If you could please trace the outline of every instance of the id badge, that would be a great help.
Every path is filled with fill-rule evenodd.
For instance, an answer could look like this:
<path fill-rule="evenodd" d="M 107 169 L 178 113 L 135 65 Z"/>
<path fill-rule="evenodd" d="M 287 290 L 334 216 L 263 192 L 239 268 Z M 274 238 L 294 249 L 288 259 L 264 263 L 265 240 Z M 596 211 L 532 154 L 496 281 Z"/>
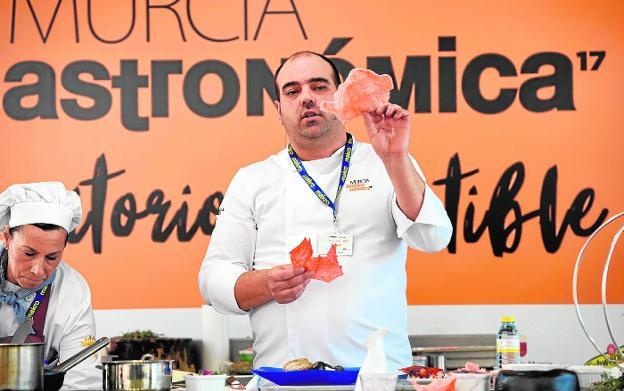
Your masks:
<path fill-rule="evenodd" d="M 351 256 L 353 247 L 353 235 L 336 232 L 332 232 L 328 233 L 320 233 L 318 241 L 318 254 L 326 254 L 329 250 L 332 245 L 336 244 L 336 249 L 337 255 L 347 256 Z"/>

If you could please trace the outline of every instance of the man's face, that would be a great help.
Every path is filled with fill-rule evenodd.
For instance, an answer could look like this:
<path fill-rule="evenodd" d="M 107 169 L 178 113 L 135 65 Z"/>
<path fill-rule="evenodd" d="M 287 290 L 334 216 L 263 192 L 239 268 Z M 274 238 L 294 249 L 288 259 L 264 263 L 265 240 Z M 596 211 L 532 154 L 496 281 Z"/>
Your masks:
<path fill-rule="evenodd" d="M 40 286 L 56 270 L 61 260 L 67 237 L 67 233 L 64 229 L 44 230 L 32 225 L 23 225 L 10 237 L 7 225 L 3 230 L 2 235 L 8 254 L 7 280 L 21 287 L 30 289 Z"/>
<path fill-rule="evenodd" d="M 289 60 L 282 68 L 276 80 L 280 93 L 280 101 L 275 102 L 281 121 L 290 139 L 299 140 L 303 143 L 307 139 L 317 139 L 332 131 L 340 129 L 341 124 L 333 114 L 325 113 L 320 110 L 320 102 L 328 100 L 332 100 L 336 87 L 333 80 L 333 72 L 331 66 L 321 58 L 312 54 L 302 54 Z"/>

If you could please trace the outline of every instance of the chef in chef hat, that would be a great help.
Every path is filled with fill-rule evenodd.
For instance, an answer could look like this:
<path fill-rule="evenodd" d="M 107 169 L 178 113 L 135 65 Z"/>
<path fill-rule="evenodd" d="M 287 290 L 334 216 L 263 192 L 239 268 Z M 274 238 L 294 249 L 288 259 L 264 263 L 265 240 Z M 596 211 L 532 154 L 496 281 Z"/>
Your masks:
<path fill-rule="evenodd" d="M 67 191 L 61 182 L 42 182 L 36 183 L 10 185 L 0 196 L 0 214 L 1 244 L 4 249 L 0 248 L 0 301 L 13 306 L 16 319 L 20 324 L 24 319 L 29 303 L 27 298 L 31 297 L 32 293 L 53 282 L 70 232 L 80 224 L 82 210 L 79 196 L 73 191 Z M 6 290 L 7 282 L 9 287 L 15 288 Z"/>
<path fill-rule="evenodd" d="M 89 286 L 83 276 L 62 260 L 69 234 L 80 224 L 82 213 L 80 198 L 74 191 L 68 191 L 60 181 L 12 185 L 0 194 L 0 342 L 9 342 L 26 318 L 33 318 L 32 328 L 26 342 L 45 342 L 44 357 L 47 370 L 71 357 L 95 341 L 96 331 Z M 96 366 L 100 360 L 93 356 L 69 370 L 64 377 L 63 389 L 102 389 L 101 373 Z"/>

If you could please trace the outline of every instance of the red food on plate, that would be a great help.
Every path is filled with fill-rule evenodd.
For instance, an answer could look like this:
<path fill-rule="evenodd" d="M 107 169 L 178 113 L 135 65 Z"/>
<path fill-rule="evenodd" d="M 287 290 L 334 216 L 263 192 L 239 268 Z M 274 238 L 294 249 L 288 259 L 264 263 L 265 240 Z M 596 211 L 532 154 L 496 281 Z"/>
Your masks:
<path fill-rule="evenodd" d="M 407 367 L 399 369 L 404 373 L 411 377 L 421 378 L 425 379 L 430 378 L 436 378 L 440 377 L 443 373 L 442 369 L 436 368 L 414 365 Z"/>
<path fill-rule="evenodd" d="M 457 369 L 458 374 L 459 373 L 486 373 L 486 370 L 483 368 L 479 368 L 481 367 L 477 364 L 472 362 L 466 362 L 465 366 L 462 368 Z"/>
<path fill-rule="evenodd" d="M 304 238 L 302 242 L 290 252 L 291 263 L 296 267 L 304 267 L 305 270 L 314 272 L 312 278 L 315 279 L 326 282 L 330 282 L 343 274 L 342 268 L 338 262 L 336 249 L 336 245 L 332 245 L 327 255 L 321 256 L 313 257 L 313 252 L 309 238 Z"/>

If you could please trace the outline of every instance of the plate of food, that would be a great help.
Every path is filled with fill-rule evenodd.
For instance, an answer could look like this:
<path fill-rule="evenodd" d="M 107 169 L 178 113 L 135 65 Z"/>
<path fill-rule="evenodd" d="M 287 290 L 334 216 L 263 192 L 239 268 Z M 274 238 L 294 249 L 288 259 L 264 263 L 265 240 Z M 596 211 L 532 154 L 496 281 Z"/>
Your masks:
<path fill-rule="evenodd" d="M 338 365 L 334 366 L 321 362 L 312 363 L 306 359 L 298 359 L 287 362 L 283 368 L 273 367 L 261 367 L 253 370 L 253 373 L 280 386 L 300 386 L 323 385 L 351 385 L 356 383 L 357 378 L 360 368 L 356 367 L 344 368 Z"/>

